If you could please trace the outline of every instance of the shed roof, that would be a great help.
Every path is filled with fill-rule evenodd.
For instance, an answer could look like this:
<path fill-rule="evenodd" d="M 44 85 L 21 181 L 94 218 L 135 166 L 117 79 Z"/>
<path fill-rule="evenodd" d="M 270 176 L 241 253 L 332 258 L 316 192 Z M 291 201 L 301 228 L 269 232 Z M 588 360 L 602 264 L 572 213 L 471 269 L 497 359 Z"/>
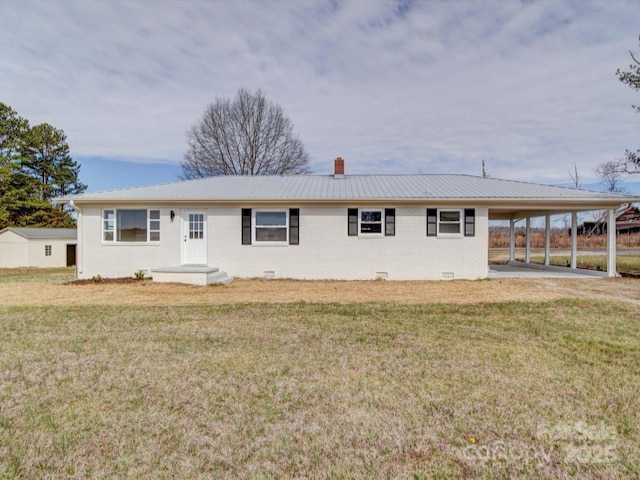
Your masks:
<path fill-rule="evenodd" d="M 639 201 L 640 198 L 614 193 L 539 184 L 459 174 L 417 174 L 413 175 L 347 175 L 341 176 L 325 175 L 259 176 L 220 176 L 155 185 L 89 193 L 57 199 L 63 202 L 72 200 L 76 202 L 138 201 L 215 201 L 226 202 L 239 201 L 365 201 L 388 200 L 409 201 L 460 200 L 470 199 L 481 200 L 511 201 L 516 200 L 600 201 L 616 203 Z"/>
<path fill-rule="evenodd" d="M 16 227 L 8 227 L 0 230 L 0 234 L 10 231 L 27 239 L 58 240 L 77 240 L 77 229 L 57 228 L 38 228 Z"/>

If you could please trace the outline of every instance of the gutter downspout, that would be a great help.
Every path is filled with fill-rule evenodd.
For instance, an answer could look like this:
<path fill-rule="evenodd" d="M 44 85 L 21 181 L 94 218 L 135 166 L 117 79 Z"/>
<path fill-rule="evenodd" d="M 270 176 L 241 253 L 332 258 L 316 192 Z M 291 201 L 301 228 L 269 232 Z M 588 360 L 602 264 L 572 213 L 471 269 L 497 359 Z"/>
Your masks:
<path fill-rule="evenodd" d="M 82 239 L 83 238 L 82 231 L 82 210 L 75 204 L 73 200 L 69 200 L 69 205 L 78 213 L 77 220 L 77 233 L 76 256 L 76 279 L 79 278 L 79 274 L 83 272 L 83 268 Z"/>

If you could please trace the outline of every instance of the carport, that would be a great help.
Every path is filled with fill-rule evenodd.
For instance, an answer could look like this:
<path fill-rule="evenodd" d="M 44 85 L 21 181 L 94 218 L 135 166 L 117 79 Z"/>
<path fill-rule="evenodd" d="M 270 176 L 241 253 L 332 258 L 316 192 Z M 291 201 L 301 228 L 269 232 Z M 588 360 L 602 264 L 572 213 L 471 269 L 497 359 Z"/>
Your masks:
<path fill-rule="evenodd" d="M 553 277 L 562 274 L 571 274 L 578 275 L 583 278 L 587 276 L 604 276 L 613 277 L 617 276 L 616 261 L 616 218 L 615 213 L 622 201 L 609 192 L 601 192 L 581 190 L 574 190 L 581 198 L 533 199 L 528 200 L 514 199 L 514 204 L 509 206 L 504 204 L 489 206 L 489 220 L 509 220 L 509 261 L 504 268 L 495 269 L 496 274 L 519 276 L 540 276 L 541 272 L 546 272 Z M 607 227 L 607 247 L 606 251 L 607 267 L 607 272 L 597 272 L 577 268 L 577 240 L 578 212 L 605 210 Z M 550 265 L 551 223 L 551 215 L 570 215 L 571 219 L 570 232 L 571 237 L 570 260 L 570 267 L 559 267 Z M 544 261 L 542 265 L 531 263 L 531 226 L 533 218 L 544 218 Z M 525 221 L 525 262 L 516 260 L 516 245 L 515 224 L 523 220 Z"/>

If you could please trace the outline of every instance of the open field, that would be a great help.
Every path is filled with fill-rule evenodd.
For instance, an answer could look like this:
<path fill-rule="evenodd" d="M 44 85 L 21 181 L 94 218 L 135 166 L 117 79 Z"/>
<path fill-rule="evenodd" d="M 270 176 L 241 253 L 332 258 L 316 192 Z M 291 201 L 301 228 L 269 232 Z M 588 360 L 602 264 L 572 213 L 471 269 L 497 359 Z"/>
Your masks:
<path fill-rule="evenodd" d="M 578 248 L 581 250 L 606 249 L 607 245 L 607 239 L 606 235 L 577 235 Z M 494 229 L 490 231 L 489 238 L 489 248 L 508 248 L 510 241 L 508 228 L 503 231 L 499 229 Z M 640 248 L 640 233 L 632 233 L 628 234 L 618 234 L 616 238 L 617 249 L 633 249 Z M 552 233 L 550 240 L 550 248 L 570 248 L 571 244 L 571 236 L 566 233 Z M 538 231 L 532 230 L 530 242 L 532 248 L 544 248 L 545 242 L 545 236 L 543 231 Z M 520 248 L 525 246 L 526 239 L 524 227 L 516 229 L 516 246 Z"/>
<path fill-rule="evenodd" d="M 606 253 L 596 253 L 582 254 L 578 253 L 577 258 L 577 267 L 603 271 L 607 271 Z M 616 260 L 617 272 L 622 273 L 640 274 L 640 255 L 632 254 L 621 254 L 616 256 Z M 550 265 L 563 266 L 569 266 L 571 257 L 566 251 L 560 251 L 563 253 L 558 253 L 551 251 L 550 260 Z M 490 264 L 499 264 L 506 263 L 509 258 L 509 252 L 502 249 L 489 252 L 489 260 Z M 531 252 L 531 263 L 544 264 L 544 254 L 540 254 L 540 249 Z M 523 249 L 518 249 L 515 256 L 517 260 L 524 261 L 525 254 Z"/>
<path fill-rule="evenodd" d="M 606 256 L 600 255 L 578 255 L 576 260 L 578 268 L 585 268 L 594 269 L 602 271 L 607 271 L 607 267 Z M 616 261 L 617 271 L 627 273 L 640 274 L 640 256 L 618 256 Z M 570 255 L 552 255 L 550 258 L 550 265 L 565 266 L 570 265 L 571 258 Z M 531 257 L 531 262 L 536 263 L 543 264 L 544 260 L 544 256 L 535 255 Z M 518 257 L 517 258 L 524 261 L 524 256 Z"/>
<path fill-rule="evenodd" d="M 124 478 L 637 478 L 640 474 L 640 324 L 637 313 L 640 303 L 640 281 L 619 279 L 419 282 L 311 282 L 244 280 L 219 288 L 145 283 L 123 284 L 66 285 L 59 280 L 39 282 L 34 275 L 0 283 L 0 478 Z"/>

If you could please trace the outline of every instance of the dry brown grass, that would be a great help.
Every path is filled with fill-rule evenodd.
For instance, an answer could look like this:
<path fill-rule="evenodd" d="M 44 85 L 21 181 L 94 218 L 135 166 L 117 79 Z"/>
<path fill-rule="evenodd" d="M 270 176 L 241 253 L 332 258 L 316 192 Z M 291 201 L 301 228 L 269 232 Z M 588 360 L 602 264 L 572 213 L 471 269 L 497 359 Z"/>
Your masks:
<path fill-rule="evenodd" d="M 577 240 L 579 249 L 606 249 L 607 245 L 607 239 L 606 235 L 578 235 Z M 631 234 L 621 234 L 617 236 L 617 248 L 640 248 L 640 233 L 635 233 Z M 509 236 L 502 233 L 490 233 L 489 238 L 489 248 L 508 248 L 510 244 Z M 552 234 L 550 241 L 550 248 L 571 248 L 571 237 L 566 234 Z M 531 248 L 544 248 L 545 244 L 545 240 L 544 233 L 535 231 L 531 233 Z M 518 231 L 516 235 L 516 248 L 524 248 L 526 240 L 524 231 Z"/>
<path fill-rule="evenodd" d="M 0 478 L 8 478 L 406 478 L 495 478 L 637 478 L 640 452 L 640 329 L 630 306 L 598 302 L 557 301 L 471 305 L 260 304 L 176 307 L 0 307 Z"/>
<path fill-rule="evenodd" d="M 404 282 L 374 281 L 304 281 L 288 280 L 236 279 L 231 285 L 202 287 L 173 284 L 158 284 L 147 281 L 130 284 L 117 284 L 101 283 L 86 285 L 27 282 L 0 283 L 0 305 L 59 306 L 103 305 L 108 306 L 124 305 L 131 306 L 172 306 L 209 304 L 260 303 L 329 302 L 334 303 L 387 302 L 403 304 L 426 304 L 430 303 L 469 304 L 484 302 L 525 301 L 550 300 L 562 298 L 587 298 L 594 284 L 600 292 L 616 297 L 638 298 L 640 282 L 629 279 L 589 279 L 574 282 L 564 279 L 497 279 L 478 281 L 426 281 Z"/>
<path fill-rule="evenodd" d="M 636 313 L 640 302 L 640 281 L 624 279 L 543 279 L 421 282 L 315 282 L 276 280 L 237 280 L 229 286 L 196 287 L 150 283 L 77 285 L 42 281 L 30 276 L 0 283 L 0 478 L 386 478 L 441 479 L 581 478 L 626 479 L 640 476 L 640 324 Z"/>

